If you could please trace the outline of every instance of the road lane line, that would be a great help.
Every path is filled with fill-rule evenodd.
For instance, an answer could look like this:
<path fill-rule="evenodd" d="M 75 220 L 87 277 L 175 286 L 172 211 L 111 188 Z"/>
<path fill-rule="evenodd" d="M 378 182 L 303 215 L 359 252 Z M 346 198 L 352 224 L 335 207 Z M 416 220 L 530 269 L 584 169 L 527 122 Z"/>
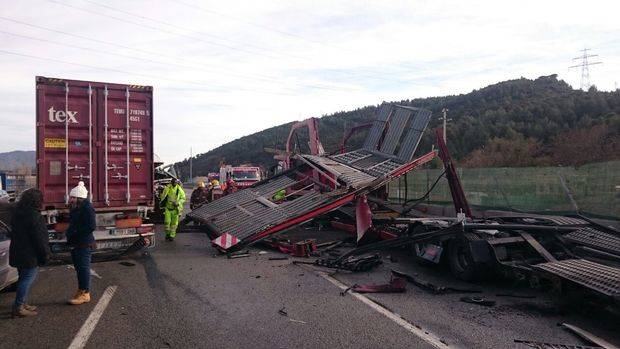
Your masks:
<path fill-rule="evenodd" d="M 352 292 L 349 294 L 370 307 L 374 310 L 390 319 L 416 336 L 432 346 L 439 349 L 444 349 L 451 348 L 450 346 L 443 342 L 436 336 L 427 331 L 426 331 L 415 326 L 398 315 L 392 312 L 386 308 L 378 304 L 362 294 Z M 318 275 L 319 275 L 342 290 L 347 290 L 349 287 L 328 274 L 324 272 L 317 271 Z"/>
<path fill-rule="evenodd" d="M 91 276 L 94 276 L 98 278 L 98 279 L 102 279 L 102 278 L 95 270 L 91 269 L 90 268 L 90 272 Z"/>
<path fill-rule="evenodd" d="M 70 345 L 69 345 L 68 349 L 80 349 L 84 347 L 89 339 L 97 324 L 100 318 L 109 304 L 111 300 L 117 289 L 117 286 L 108 286 L 102 296 L 82 326 Z"/>

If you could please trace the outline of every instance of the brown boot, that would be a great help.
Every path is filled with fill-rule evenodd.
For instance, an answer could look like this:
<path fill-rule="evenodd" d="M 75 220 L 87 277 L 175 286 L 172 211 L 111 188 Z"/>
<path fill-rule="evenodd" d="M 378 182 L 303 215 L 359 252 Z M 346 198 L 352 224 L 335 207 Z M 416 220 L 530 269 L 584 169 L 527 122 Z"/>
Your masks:
<path fill-rule="evenodd" d="M 79 305 L 81 304 L 90 302 L 90 293 L 87 291 L 82 290 L 78 290 L 76 294 L 73 298 L 68 301 L 69 304 L 74 305 Z"/>
<path fill-rule="evenodd" d="M 22 306 L 27 310 L 31 311 L 35 311 L 37 310 L 37 306 L 25 304 Z"/>
<path fill-rule="evenodd" d="M 12 312 L 12 316 L 13 318 L 18 317 L 23 317 L 36 316 L 37 314 L 37 312 L 35 311 L 26 309 L 24 305 L 22 305 L 17 308 L 14 308 Z"/>

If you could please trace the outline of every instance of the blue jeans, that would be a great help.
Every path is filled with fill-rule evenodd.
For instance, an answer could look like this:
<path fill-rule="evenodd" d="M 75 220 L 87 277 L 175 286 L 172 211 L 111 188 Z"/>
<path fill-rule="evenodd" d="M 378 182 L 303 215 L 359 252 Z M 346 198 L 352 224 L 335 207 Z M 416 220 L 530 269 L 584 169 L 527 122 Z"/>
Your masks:
<path fill-rule="evenodd" d="M 17 308 L 21 306 L 26 303 L 26 298 L 29 292 L 31 286 L 36 277 L 37 273 L 37 266 L 32 268 L 18 268 L 18 274 L 19 276 L 17 286 L 16 297 L 14 307 Z"/>
<path fill-rule="evenodd" d="M 72 249 L 71 254 L 74 267 L 76 271 L 78 282 L 78 289 L 85 291 L 90 291 L 90 282 L 91 276 L 90 272 L 91 256 L 91 250 L 90 246 L 85 248 L 76 248 Z"/>

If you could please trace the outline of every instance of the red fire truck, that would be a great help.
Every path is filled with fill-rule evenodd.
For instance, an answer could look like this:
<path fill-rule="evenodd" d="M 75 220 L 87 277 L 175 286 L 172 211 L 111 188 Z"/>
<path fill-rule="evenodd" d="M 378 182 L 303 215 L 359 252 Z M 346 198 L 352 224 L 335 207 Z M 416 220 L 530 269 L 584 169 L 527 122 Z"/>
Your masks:
<path fill-rule="evenodd" d="M 244 189 L 262 180 L 262 175 L 260 167 L 245 165 L 239 166 L 221 165 L 219 173 L 209 173 L 208 176 L 209 181 L 217 180 L 219 184 L 213 188 L 213 198 L 217 199 L 229 193 L 233 190 L 237 190 Z M 235 188 L 233 189 L 229 187 L 231 180 Z"/>

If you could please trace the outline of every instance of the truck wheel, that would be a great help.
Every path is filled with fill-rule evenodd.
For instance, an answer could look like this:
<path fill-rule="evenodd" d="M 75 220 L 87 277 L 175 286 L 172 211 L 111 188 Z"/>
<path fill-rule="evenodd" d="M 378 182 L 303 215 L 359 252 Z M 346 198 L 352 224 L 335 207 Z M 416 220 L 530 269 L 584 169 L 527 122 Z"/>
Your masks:
<path fill-rule="evenodd" d="M 448 248 L 448 256 L 450 268 L 454 276 L 465 281 L 479 281 L 485 279 L 489 276 L 489 268 L 484 264 L 476 263 L 473 258 L 469 242 L 475 240 L 481 240 L 481 238 L 474 234 L 470 233 L 465 233 L 463 236 L 452 239 L 449 243 Z"/>

